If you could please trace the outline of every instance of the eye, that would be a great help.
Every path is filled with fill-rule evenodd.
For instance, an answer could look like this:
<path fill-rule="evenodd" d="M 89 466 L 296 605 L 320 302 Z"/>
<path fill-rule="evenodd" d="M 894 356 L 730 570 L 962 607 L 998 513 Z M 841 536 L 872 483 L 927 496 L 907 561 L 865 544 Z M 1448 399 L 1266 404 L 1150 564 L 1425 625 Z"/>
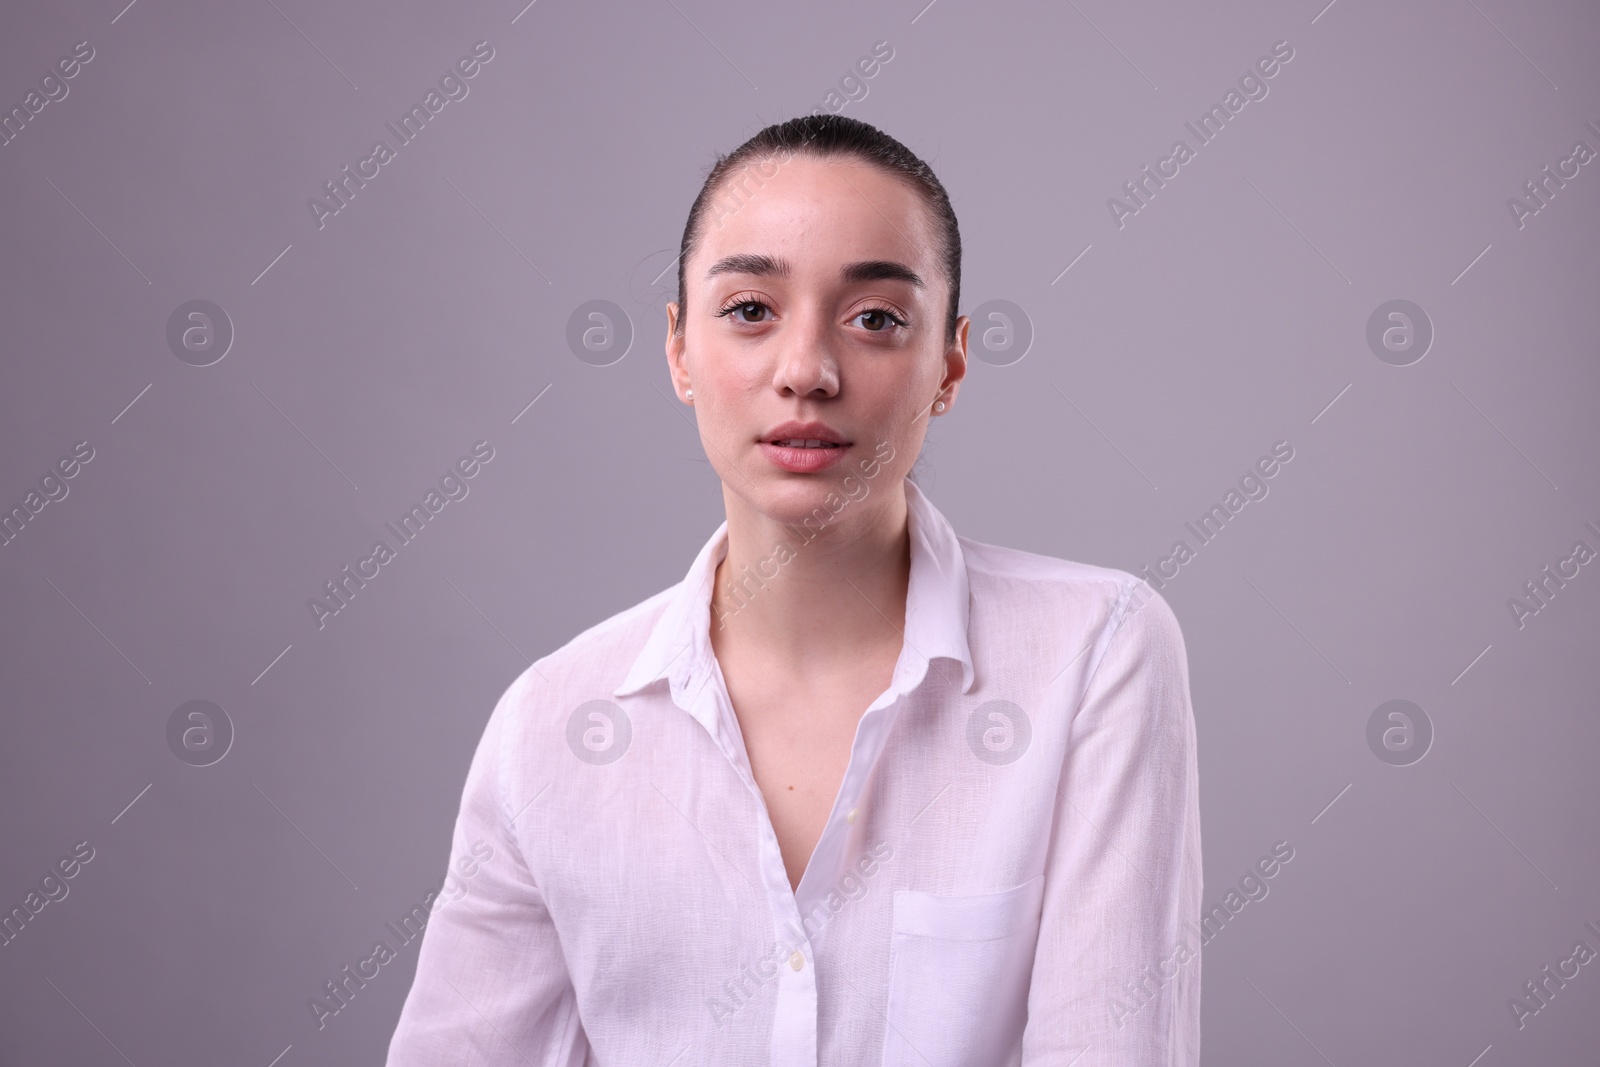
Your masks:
<path fill-rule="evenodd" d="M 737 321 L 753 324 L 765 321 L 771 311 L 771 307 L 761 300 L 744 298 L 747 294 L 740 294 L 716 313 L 720 317 L 734 315 Z"/>
<path fill-rule="evenodd" d="M 908 322 L 886 307 L 879 306 L 866 309 L 854 316 L 852 320 L 867 319 L 862 325 L 870 332 L 887 332 L 890 325 L 901 327 L 906 327 Z"/>

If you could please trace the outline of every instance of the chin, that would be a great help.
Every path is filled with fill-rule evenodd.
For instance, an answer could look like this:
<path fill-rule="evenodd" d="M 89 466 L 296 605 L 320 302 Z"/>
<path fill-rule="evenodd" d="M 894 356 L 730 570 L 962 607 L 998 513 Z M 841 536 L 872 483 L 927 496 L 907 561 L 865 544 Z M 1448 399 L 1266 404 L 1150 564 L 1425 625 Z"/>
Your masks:
<path fill-rule="evenodd" d="M 845 522 L 864 514 L 867 503 L 873 496 L 873 485 L 848 469 L 822 475 L 787 475 L 782 481 L 775 479 L 757 483 L 754 499 L 747 495 L 745 499 L 755 509 L 776 523 L 815 530 Z"/>

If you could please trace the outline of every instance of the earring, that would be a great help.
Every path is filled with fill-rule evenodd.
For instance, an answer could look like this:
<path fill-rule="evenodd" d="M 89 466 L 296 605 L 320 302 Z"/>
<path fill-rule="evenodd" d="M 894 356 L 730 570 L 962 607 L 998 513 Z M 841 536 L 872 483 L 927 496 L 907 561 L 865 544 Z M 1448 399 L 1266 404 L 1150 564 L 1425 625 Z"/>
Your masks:
<path fill-rule="evenodd" d="M 944 412 L 946 405 L 942 400 L 935 403 L 935 412 Z"/>
<path fill-rule="evenodd" d="M 685 396 L 687 400 L 692 401 L 693 397 L 693 391 L 691 387 L 685 391 Z"/>

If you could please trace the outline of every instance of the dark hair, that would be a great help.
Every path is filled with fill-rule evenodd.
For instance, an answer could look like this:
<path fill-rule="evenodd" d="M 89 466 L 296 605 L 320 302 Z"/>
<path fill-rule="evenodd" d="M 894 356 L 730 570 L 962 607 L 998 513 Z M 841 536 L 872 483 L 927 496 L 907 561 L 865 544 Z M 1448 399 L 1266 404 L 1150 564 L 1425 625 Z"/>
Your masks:
<path fill-rule="evenodd" d="M 721 187 L 740 176 L 733 173 L 741 168 L 757 188 L 776 171 L 766 173 L 752 164 L 775 156 L 780 164 L 799 154 L 818 158 L 853 157 L 907 182 L 922 196 L 940 232 L 940 260 L 950 288 L 945 328 L 946 344 L 954 340 L 958 314 L 961 250 L 958 226 L 947 192 L 928 165 L 897 140 L 864 121 L 832 114 L 803 116 L 766 127 L 729 154 L 720 156 L 711 168 L 691 208 L 682 237 L 678 262 L 678 331 L 683 331 L 686 315 L 686 264 L 697 245 L 704 216 Z M 732 190 L 739 207 L 745 202 Z"/>

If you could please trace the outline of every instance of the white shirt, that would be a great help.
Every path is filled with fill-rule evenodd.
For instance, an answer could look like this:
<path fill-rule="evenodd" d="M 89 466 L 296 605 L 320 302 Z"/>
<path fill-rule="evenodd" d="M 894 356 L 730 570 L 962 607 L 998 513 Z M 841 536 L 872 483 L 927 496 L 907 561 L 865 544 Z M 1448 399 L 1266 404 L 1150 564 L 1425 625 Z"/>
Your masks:
<path fill-rule="evenodd" d="M 861 715 L 841 788 L 797 891 L 793 891 L 709 638 L 711 582 L 726 549 L 726 521 L 702 548 L 683 581 L 589 629 L 521 674 L 494 707 L 467 774 L 453 842 L 453 864 L 420 946 L 416 976 L 389 1048 L 388 1067 L 449 1064 L 625 1067 L 880 1064 L 886 1067 L 1193 1067 L 1199 1060 L 1201 858 L 1195 738 L 1184 640 L 1167 602 L 1132 574 L 959 538 L 914 483 L 905 480 L 911 555 L 903 644 L 891 684 Z"/>

